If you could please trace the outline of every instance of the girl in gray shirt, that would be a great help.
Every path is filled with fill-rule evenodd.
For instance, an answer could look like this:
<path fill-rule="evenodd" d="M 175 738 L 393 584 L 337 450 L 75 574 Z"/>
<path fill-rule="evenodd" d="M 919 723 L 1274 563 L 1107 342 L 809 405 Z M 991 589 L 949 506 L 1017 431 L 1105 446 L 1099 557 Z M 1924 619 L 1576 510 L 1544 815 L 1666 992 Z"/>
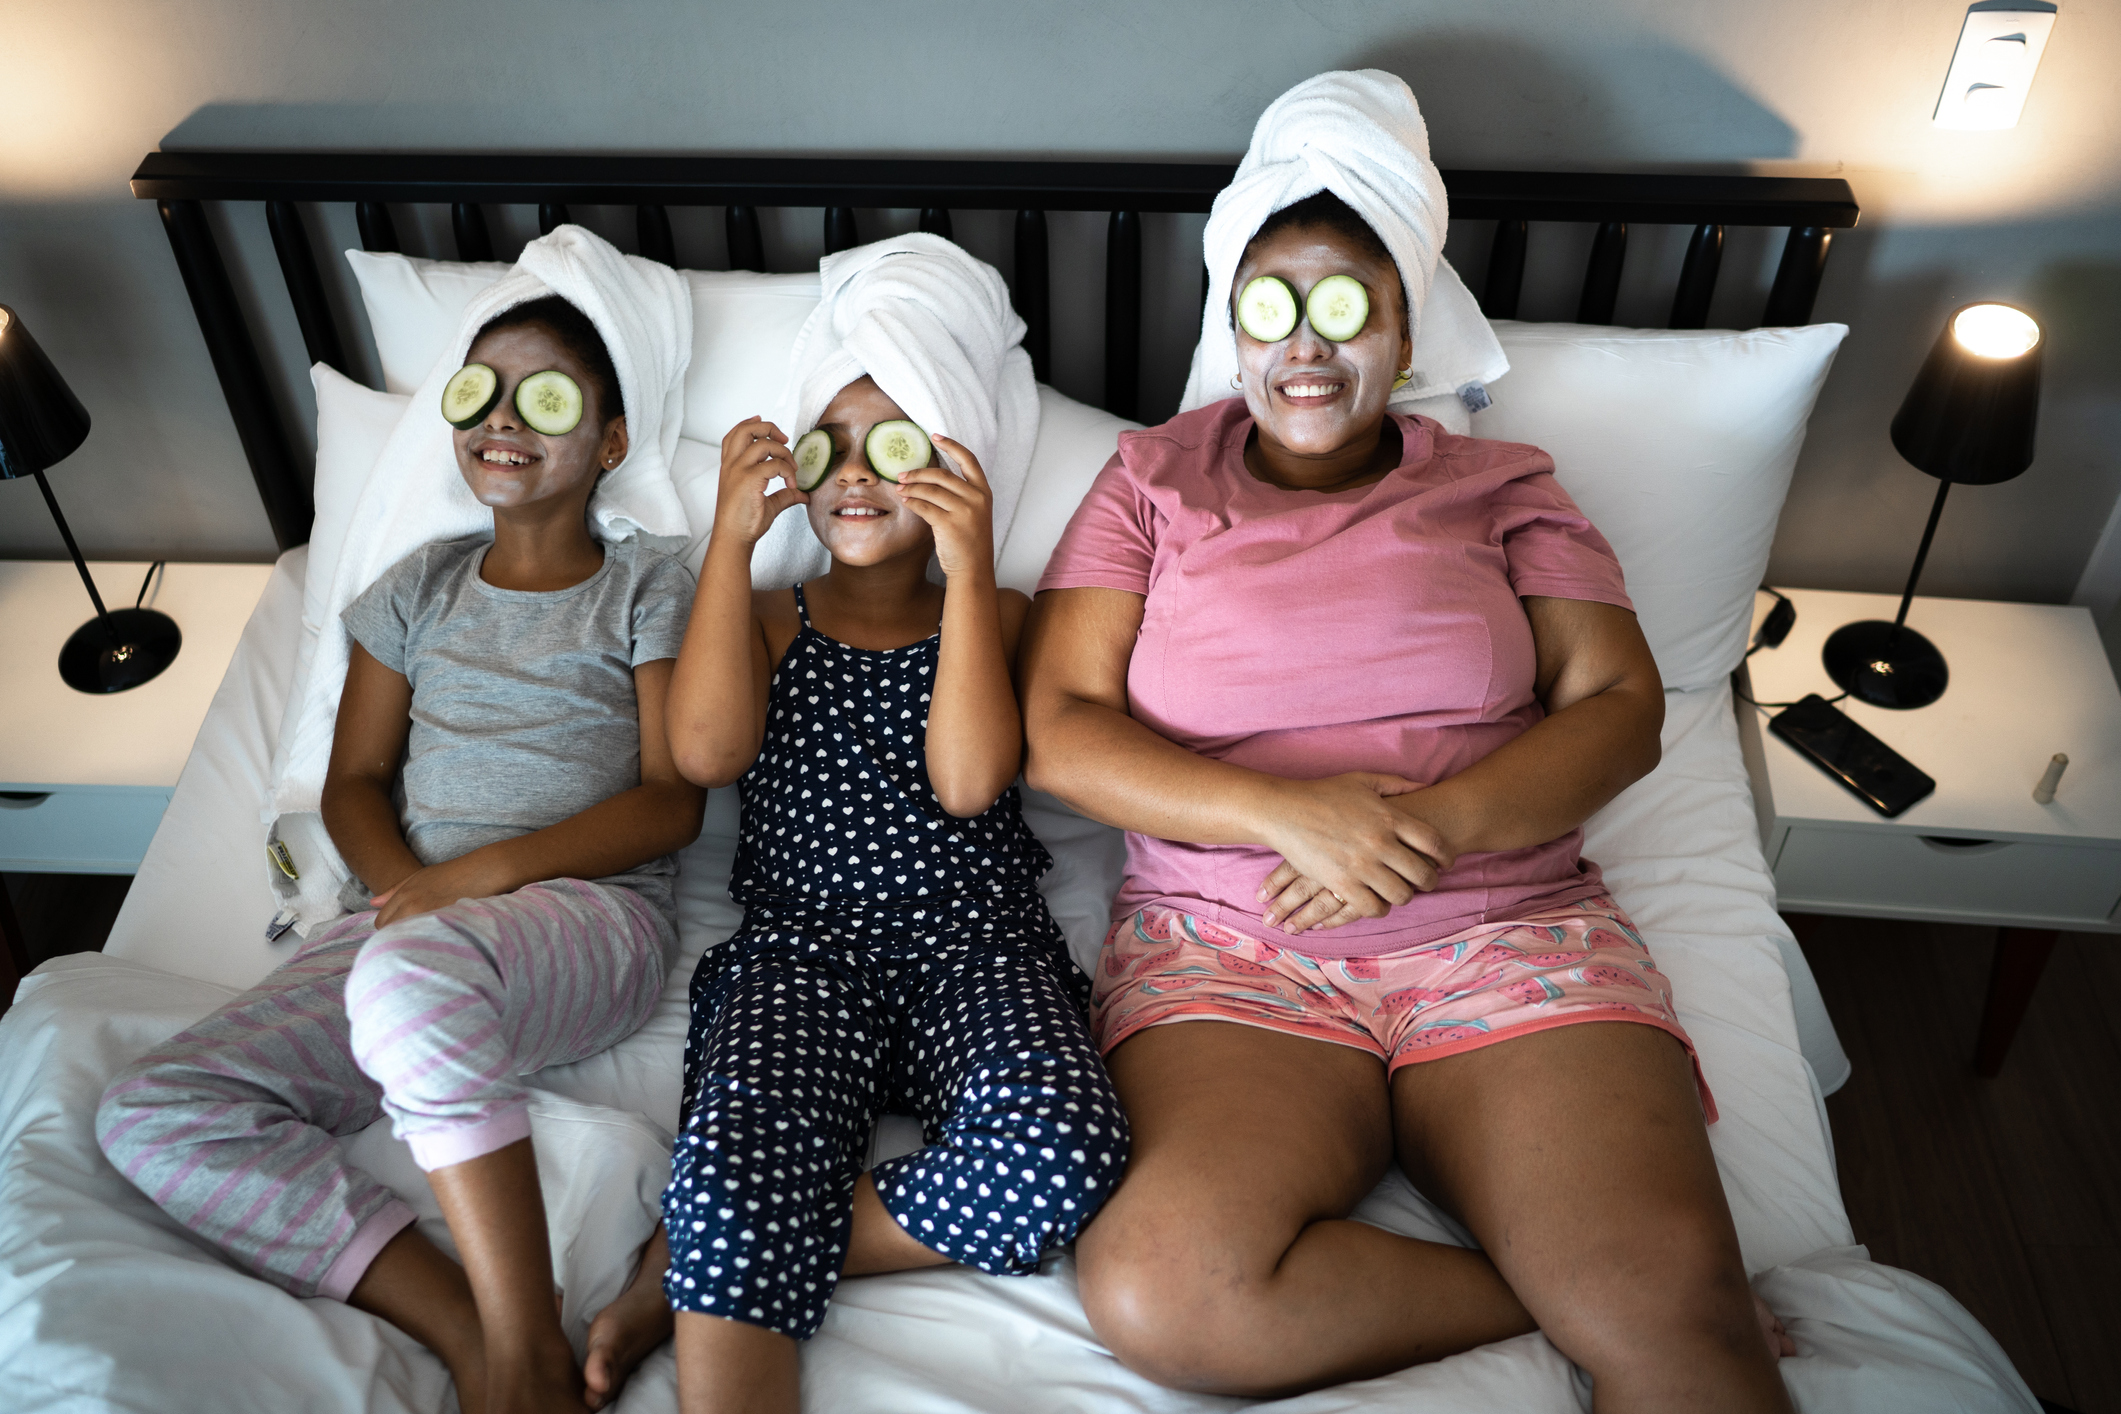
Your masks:
<path fill-rule="evenodd" d="M 344 612 L 353 643 L 323 800 L 324 820 L 340 853 L 372 894 L 367 907 L 323 930 L 263 983 L 120 1074 L 99 1108 L 98 1135 L 113 1163 L 174 1217 L 248 1269 L 299 1296 L 332 1296 L 393 1321 L 446 1360 L 465 1410 L 581 1407 L 584 1386 L 559 1321 L 521 1074 L 600 1052 L 640 1027 L 658 998 L 675 941 L 671 857 L 699 832 L 705 795 L 676 771 L 664 725 L 664 702 L 693 589 L 683 567 L 634 543 L 602 544 L 589 533 L 585 509 L 598 477 L 624 460 L 628 439 L 618 379 L 596 326 L 570 303 L 553 296 L 510 309 L 484 326 L 444 397 L 460 475 L 494 514 L 494 536 L 430 543 L 394 566 Z M 345 1161 L 334 1141 L 387 1114 L 427 1174 L 464 1259 L 461 1266 L 419 1234 L 406 1203 Z"/>

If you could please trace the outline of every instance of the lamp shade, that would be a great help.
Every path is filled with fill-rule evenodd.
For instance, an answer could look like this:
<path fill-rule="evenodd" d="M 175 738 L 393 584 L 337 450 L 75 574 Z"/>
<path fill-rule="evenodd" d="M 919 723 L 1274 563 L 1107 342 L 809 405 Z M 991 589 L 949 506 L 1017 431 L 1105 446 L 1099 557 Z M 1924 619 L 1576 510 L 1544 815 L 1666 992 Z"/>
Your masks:
<path fill-rule="evenodd" d="M 82 444 L 90 429 L 90 417 L 13 309 L 0 304 L 0 480 L 30 476 L 66 458 Z"/>
<path fill-rule="evenodd" d="M 2008 480 L 2023 472 L 2033 460 L 2044 334 L 2029 314 L 2003 303 L 1978 303 L 1955 311 L 1924 362 L 1889 429 L 1896 450 L 1913 466 L 1945 482 L 1987 485 Z"/>

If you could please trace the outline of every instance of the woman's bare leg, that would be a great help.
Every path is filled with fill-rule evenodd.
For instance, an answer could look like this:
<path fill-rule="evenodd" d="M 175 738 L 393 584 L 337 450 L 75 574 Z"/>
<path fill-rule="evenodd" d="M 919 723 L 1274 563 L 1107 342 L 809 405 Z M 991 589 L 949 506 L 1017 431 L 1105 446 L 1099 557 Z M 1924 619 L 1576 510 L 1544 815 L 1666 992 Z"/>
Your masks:
<path fill-rule="evenodd" d="M 1119 1046 L 1107 1059 L 1129 1117 L 1134 1145 L 1127 1177 L 1076 1243 L 1082 1299 L 1094 1329 L 1124 1363 L 1162 1384 L 1262 1398 L 1377 1375 L 1534 1329 L 1531 1319 L 1483 1253 L 1394 1235 L 1345 1218 L 1381 1177 L 1392 1156 L 1392 1113 L 1381 1061 L 1357 1049 L 1232 1023 L 1191 1021 L 1146 1029 Z"/>
<path fill-rule="evenodd" d="M 584 1373 L 590 1409 L 601 1409 L 614 1399 L 635 1367 L 673 1334 L 673 1315 L 661 1286 L 670 1256 L 665 1231 L 660 1226 L 643 1250 L 640 1266 L 625 1292 L 593 1319 L 588 1337 Z M 914 1240 L 885 1209 L 868 1173 L 858 1179 L 853 1202 L 853 1224 L 842 1276 L 858 1277 L 947 1264 L 948 1259 Z"/>
<path fill-rule="evenodd" d="M 1690 1061 L 1674 1037 L 1648 1025 L 1617 1022 L 1566 1026 L 1400 1069 L 1393 1081 L 1400 1160 L 1421 1190 L 1460 1216 L 1556 1347 L 1591 1374 L 1598 1411 L 1789 1411 L 1791 1405 L 1762 1332 L 1701 1113 Z"/>
<path fill-rule="evenodd" d="M 432 1170 L 428 1176 L 461 1253 L 482 1329 L 485 1356 L 487 1409 L 497 1414 L 584 1410 L 583 1385 L 558 1315 L 544 1208 L 530 1139 L 525 1138 L 474 1159 Z"/>
<path fill-rule="evenodd" d="M 464 1269 L 420 1234 L 416 1227 L 406 1226 L 381 1249 L 348 1296 L 348 1304 L 387 1320 L 435 1352 L 449 1367 L 463 1414 L 482 1414 L 486 1407 L 482 1330 L 477 1307 Z"/>

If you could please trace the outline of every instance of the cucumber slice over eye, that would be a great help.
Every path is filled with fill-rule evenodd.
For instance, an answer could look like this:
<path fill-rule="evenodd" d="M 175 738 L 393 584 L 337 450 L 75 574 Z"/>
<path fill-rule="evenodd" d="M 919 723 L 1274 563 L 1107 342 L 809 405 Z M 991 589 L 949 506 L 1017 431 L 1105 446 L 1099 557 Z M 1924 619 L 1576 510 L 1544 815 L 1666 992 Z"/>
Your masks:
<path fill-rule="evenodd" d="M 452 375 L 443 389 L 441 404 L 444 417 L 457 430 L 467 430 L 479 424 L 499 400 L 499 378 L 492 369 L 482 364 L 473 363 L 465 366 Z"/>
<path fill-rule="evenodd" d="M 582 420 L 584 405 L 581 390 L 572 378 L 558 370 L 546 370 L 529 375 L 518 384 L 515 395 L 515 408 L 533 430 L 545 436 L 562 436 L 573 431 Z"/>
<path fill-rule="evenodd" d="M 1258 342 L 1272 344 L 1286 338 L 1296 327 L 1301 307 L 1294 287 L 1279 276 L 1259 276 L 1247 283 L 1239 297 L 1237 311 L 1238 323 L 1245 333 Z"/>
<path fill-rule="evenodd" d="M 912 421 L 892 420 L 875 424 L 866 437 L 864 447 L 867 460 L 872 470 L 884 480 L 897 483 L 905 473 L 927 466 L 932 458 L 932 444 L 923 430 Z"/>
<path fill-rule="evenodd" d="M 1359 281 L 1348 275 L 1332 275 L 1318 281 L 1312 288 L 1306 300 L 1306 313 L 1314 331 L 1327 340 L 1337 343 L 1345 342 L 1357 336 L 1366 325 L 1369 312 L 1369 299 L 1366 289 Z"/>
<path fill-rule="evenodd" d="M 814 429 L 800 436 L 793 449 L 796 489 L 807 493 L 821 484 L 832 462 L 832 446 L 830 434 L 823 429 Z"/>

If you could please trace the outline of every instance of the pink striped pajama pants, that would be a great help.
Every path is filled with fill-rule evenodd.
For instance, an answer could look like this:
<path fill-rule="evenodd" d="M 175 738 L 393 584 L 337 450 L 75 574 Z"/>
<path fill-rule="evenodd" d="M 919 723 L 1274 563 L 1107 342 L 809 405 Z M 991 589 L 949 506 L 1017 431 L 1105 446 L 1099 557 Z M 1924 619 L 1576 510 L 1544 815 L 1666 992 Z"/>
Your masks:
<path fill-rule="evenodd" d="M 628 888 L 562 878 L 486 899 L 471 899 L 376 931 L 371 910 L 333 924 L 256 987 L 131 1065 L 107 1088 L 97 1114 L 97 1138 L 114 1165 L 173 1217 L 255 1273 L 299 1296 L 347 1297 L 380 1249 L 415 1216 L 392 1192 L 344 1161 L 333 1138 L 360 1131 L 386 1113 L 424 1170 L 476 1159 L 529 1135 L 528 1098 L 517 1076 L 601 1052 L 645 1022 L 661 991 L 675 928 L 655 907 Z"/>

